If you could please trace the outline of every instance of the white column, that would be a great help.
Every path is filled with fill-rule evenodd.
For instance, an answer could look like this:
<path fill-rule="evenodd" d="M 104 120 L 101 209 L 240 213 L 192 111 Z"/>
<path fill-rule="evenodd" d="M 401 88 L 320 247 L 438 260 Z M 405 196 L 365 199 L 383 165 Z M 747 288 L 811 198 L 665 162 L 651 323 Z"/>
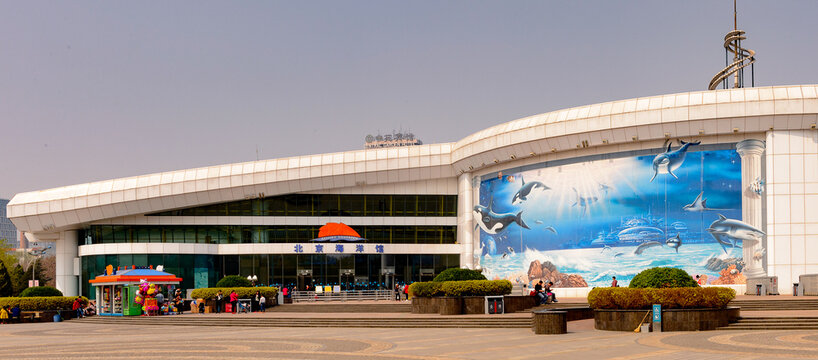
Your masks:
<path fill-rule="evenodd" d="M 742 191 L 742 221 L 758 229 L 763 229 L 763 212 L 761 196 L 750 190 L 750 184 L 761 178 L 762 166 L 762 155 L 765 149 L 765 144 L 762 140 L 748 139 L 738 143 L 736 147 L 738 153 L 741 157 Z M 763 247 L 761 241 L 743 241 L 743 255 L 745 266 L 743 273 L 748 278 L 755 278 L 767 276 L 760 259 L 755 259 L 754 256 Z M 756 289 L 748 289 L 748 291 L 753 290 L 753 294 Z"/>
<path fill-rule="evenodd" d="M 472 213 L 473 209 L 472 173 L 462 173 L 458 179 L 458 201 L 457 224 L 457 241 L 461 246 L 460 264 L 470 269 L 474 269 L 474 262 L 473 217 Z"/>
<path fill-rule="evenodd" d="M 78 276 L 74 276 L 74 259 L 78 257 L 78 235 L 77 231 L 64 231 L 60 233 L 60 238 L 56 242 L 56 287 L 66 296 L 75 296 L 79 295 L 78 286 Z"/>

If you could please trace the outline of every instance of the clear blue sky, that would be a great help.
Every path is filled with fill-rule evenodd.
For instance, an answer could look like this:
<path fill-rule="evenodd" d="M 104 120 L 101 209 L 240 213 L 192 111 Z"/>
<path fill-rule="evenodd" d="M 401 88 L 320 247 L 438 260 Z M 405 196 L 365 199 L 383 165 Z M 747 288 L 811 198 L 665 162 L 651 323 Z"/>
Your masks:
<path fill-rule="evenodd" d="M 0 143 L 3 150 L 0 198 L 20 192 L 119 177 L 256 159 L 257 146 L 261 159 L 360 149 L 366 134 L 409 128 L 426 143 L 455 141 L 477 130 L 522 117 L 567 107 L 627 98 L 705 89 L 710 77 L 724 65 L 723 35 L 732 28 L 732 0 L 673 1 L 372 1 L 176 1 L 172 2 L 76 1 L 66 2 L 0 1 Z M 796 1 L 739 1 L 739 27 L 749 32 L 745 46 L 757 51 L 756 85 L 818 83 L 816 28 L 817 1 Z"/>

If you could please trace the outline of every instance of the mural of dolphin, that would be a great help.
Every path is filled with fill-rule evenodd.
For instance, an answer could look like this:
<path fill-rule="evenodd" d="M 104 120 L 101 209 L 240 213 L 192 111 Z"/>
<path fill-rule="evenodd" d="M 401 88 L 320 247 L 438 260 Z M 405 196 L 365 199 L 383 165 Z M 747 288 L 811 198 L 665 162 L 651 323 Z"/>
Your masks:
<path fill-rule="evenodd" d="M 684 211 L 693 212 L 711 211 L 718 210 L 725 210 L 727 209 L 722 209 L 708 208 L 706 203 L 707 199 L 703 197 L 703 190 L 696 198 L 693 203 L 682 206 Z"/>
<path fill-rule="evenodd" d="M 516 205 L 522 202 L 527 200 L 529 196 L 533 196 L 546 190 L 549 190 L 550 188 L 541 182 L 533 181 L 526 183 L 521 175 L 520 177 L 522 186 L 513 196 L 512 201 L 512 205 Z"/>
<path fill-rule="evenodd" d="M 515 215 L 510 213 L 500 214 L 495 213 L 490 209 L 481 205 L 476 205 L 473 209 L 473 215 L 476 223 L 483 231 L 489 234 L 497 234 L 505 230 L 512 223 L 516 223 L 520 226 L 526 229 L 530 229 L 525 223 L 521 217 L 522 211 Z"/>
<path fill-rule="evenodd" d="M 634 254 L 637 255 L 641 255 L 644 250 L 657 246 L 662 246 L 662 243 L 661 243 L 657 241 L 649 241 L 641 244 L 634 250 Z"/>
<path fill-rule="evenodd" d="M 651 183 L 659 173 L 668 173 L 678 180 L 678 177 L 672 172 L 677 169 L 683 164 L 688 148 L 691 146 L 699 145 L 701 141 L 693 142 L 680 141 L 682 146 L 675 151 L 671 151 L 672 143 L 668 143 L 667 150 L 664 152 L 656 156 L 653 160 L 652 165 L 654 173 L 650 181 Z"/>
<path fill-rule="evenodd" d="M 735 248 L 737 240 L 748 241 L 758 241 L 766 234 L 762 231 L 754 227 L 739 220 L 729 219 L 718 213 L 719 219 L 713 222 L 707 230 L 722 247 L 726 254 L 727 252 L 725 246 L 728 245 Z"/>
<path fill-rule="evenodd" d="M 682 242 L 678 233 L 675 237 L 669 238 L 666 240 L 665 245 L 668 245 L 667 246 L 675 249 L 676 253 L 678 253 L 679 249 L 680 246 L 681 248 Z"/>
<path fill-rule="evenodd" d="M 572 205 L 571 207 L 579 205 L 582 209 L 581 216 L 584 216 L 587 210 L 587 206 L 598 201 L 598 197 L 594 196 L 582 197 L 576 188 L 572 188 L 575 193 L 576 197 L 576 201 Z"/>

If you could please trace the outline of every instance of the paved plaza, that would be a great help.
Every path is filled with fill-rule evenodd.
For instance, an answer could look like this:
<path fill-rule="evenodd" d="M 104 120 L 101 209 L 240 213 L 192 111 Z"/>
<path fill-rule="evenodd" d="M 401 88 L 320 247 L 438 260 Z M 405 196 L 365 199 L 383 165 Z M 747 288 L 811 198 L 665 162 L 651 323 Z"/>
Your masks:
<path fill-rule="evenodd" d="M 593 330 L 592 320 L 569 322 L 569 333 L 562 335 L 535 335 L 529 329 L 317 328 L 257 328 L 239 327 L 163 326 L 97 323 L 92 321 L 70 321 L 59 323 L 0 325 L 0 359 L 113 358 L 150 358 L 197 359 L 206 358 L 255 359 L 544 359 L 728 359 L 795 358 L 818 358 L 818 331 L 724 331 L 656 333 L 610 332 Z"/>

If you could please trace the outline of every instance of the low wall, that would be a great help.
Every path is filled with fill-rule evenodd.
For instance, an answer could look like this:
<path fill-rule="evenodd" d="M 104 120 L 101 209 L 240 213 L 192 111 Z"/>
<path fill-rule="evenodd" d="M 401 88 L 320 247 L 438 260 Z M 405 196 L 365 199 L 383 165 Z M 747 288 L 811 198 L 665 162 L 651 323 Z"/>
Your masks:
<path fill-rule="evenodd" d="M 723 309 L 668 309 L 662 310 L 662 331 L 693 331 L 714 330 L 736 321 L 739 316 L 739 308 L 732 307 Z M 594 309 L 595 328 L 599 330 L 620 331 L 632 331 L 640 325 L 643 319 L 647 322 L 651 320 L 651 310 L 627 310 L 605 309 Z"/>

